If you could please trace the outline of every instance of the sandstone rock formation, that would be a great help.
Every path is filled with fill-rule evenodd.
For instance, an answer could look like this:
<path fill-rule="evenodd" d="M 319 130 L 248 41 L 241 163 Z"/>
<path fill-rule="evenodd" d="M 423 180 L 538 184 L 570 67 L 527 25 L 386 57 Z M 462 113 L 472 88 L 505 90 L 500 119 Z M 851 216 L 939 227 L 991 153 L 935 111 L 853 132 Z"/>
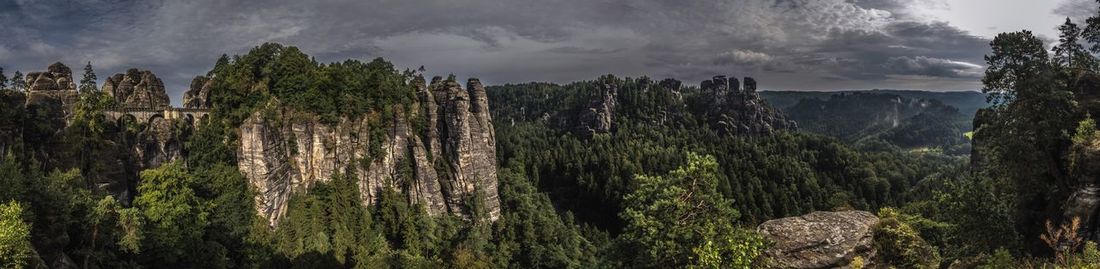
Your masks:
<path fill-rule="evenodd" d="M 801 216 L 772 220 L 762 223 L 758 228 L 759 232 L 775 244 L 764 252 L 764 256 L 780 268 L 835 268 L 847 266 L 855 257 L 860 257 L 867 261 L 873 260 L 875 253 L 873 242 L 873 228 L 879 219 L 871 213 L 863 211 L 826 212 L 819 211 Z"/>
<path fill-rule="evenodd" d="M 1080 219 L 1080 235 L 1084 238 L 1092 240 L 1096 240 L 1100 239 L 1100 235 L 1097 234 L 1100 223 L 1098 223 L 1098 213 L 1100 213 L 1100 186 L 1093 184 L 1087 184 L 1077 188 L 1069 198 L 1065 204 L 1063 216 L 1064 220 L 1071 220 L 1075 218 Z"/>
<path fill-rule="evenodd" d="M 147 123 L 147 127 L 139 133 L 136 141 L 133 141 L 132 149 L 133 155 L 137 161 L 141 170 L 155 168 L 167 163 L 177 160 L 183 159 L 184 155 L 183 145 L 187 136 L 180 131 L 174 128 L 174 122 L 161 117 L 154 117 Z"/>
<path fill-rule="evenodd" d="M 618 85 L 606 81 L 602 81 L 597 83 L 599 94 L 598 98 L 591 100 L 585 112 L 581 116 L 581 131 L 592 134 L 599 133 L 606 133 L 611 131 L 612 127 L 612 122 L 615 110 Z"/>
<path fill-rule="evenodd" d="M 58 62 L 49 66 L 45 72 L 32 72 L 27 74 L 25 79 L 28 91 L 76 91 L 76 86 L 72 77 L 72 70 L 64 64 Z"/>
<path fill-rule="evenodd" d="M 716 128 L 720 133 L 736 135 L 758 135 L 769 134 L 779 130 L 796 129 L 794 122 L 787 119 L 781 112 L 767 104 L 756 91 L 757 87 L 756 82 L 753 78 L 745 77 L 743 87 L 735 77 L 727 78 L 723 76 L 716 76 L 709 80 L 705 80 L 699 85 L 702 93 L 711 96 L 706 104 L 707 108 L 707 115 L 712 127 Z"/>
<path fill-rule="evenodd" d="M 191 82 L 189 90 L 184 93 L 183 100 L 183 105 L 185 108 L 200 109 L 208 109 L 210 105 L 209 95 L 210 97 L 210 91 L 214 80 L 210 79 L 205 76 L 197 76 Z"/>
<path fill-rule="evenodd" d="M 71 115 L 71 107 L 78 99 L 78 93 L 76 89 L 76 84 L 73 82 L 71 69 L 63 64 L 59 62 L 51 65 L 43 72 L 32 72 L 27 74 L 25 80 L 27 83 L 27 105 L 31 107 L 35 106 L 40 107 L 51 107 L 50 115 L 61 115 L 56 119 L 63 120 L 67 120 Z"/>
<path fill-rule="evenodd" d="M 430 215 L 448 213 L 468 217 L 467 202 L 482 192 L 489 219 L 496 220 L 499 216 L 499 201 L 497 197 L 495 139 L 484 88 L 477 79 L 470 79 L 465 91 L 457 82 L 435 78 L 429 87 L 422 78 L 414 81 L 419 101 L 411 110 L 396 106 L 394 115 L 382 119 L 384 132 L 373 132 L 369 117 L 357 119 L 343 119 L 337 124 L 323 124 L 314 116 L 306 116 L 304 120 L 283 120 L 286 115 L 269 118 L 257 111 L 240 126 L 240 145 L 237 165 L 260 194 L 256 198 L 257 210 L 274 226 L 285 212 L 288 199 L 292 193 L 304 190 L 313 183 L 326 181 L 339 172 L 356 176 L 364 204 L 374 203 L 386 187 L 405 193 L 410 202 L 424 205 Z M 371 141 L 380 141 L 380 145 L 371 145 Z M 382 137 L 370 137 L 380 133 Z"/>
<path fill-rule="evenodd" d="M 163 108 L 170 105 L 169 99 L 162 81 L 158 78 L 150 70 L 129 69 L 125 74 L 117 74 L 107 78 L 101 89 L 113 97 L 118 104 L 124 107 L 135 108 Z"/>

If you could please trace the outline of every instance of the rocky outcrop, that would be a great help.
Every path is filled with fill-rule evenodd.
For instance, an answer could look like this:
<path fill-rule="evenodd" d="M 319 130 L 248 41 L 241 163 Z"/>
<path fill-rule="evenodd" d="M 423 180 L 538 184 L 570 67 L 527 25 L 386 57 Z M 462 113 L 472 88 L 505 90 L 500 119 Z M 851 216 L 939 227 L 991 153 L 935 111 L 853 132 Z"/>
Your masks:
<path fill-rule="evenodd" d="M 494 220 L 499 217 L 499 201 L 497 197 L 495 136 L 488 105 L 488 99 L 484 88 L 478 79 L 469 79 L 465 92 L 456 81 L 444 81 L 440 83 L 434 83 L 440 79 L 434 79 L 430 87 L 438 108 L 438 122 L 426 128 L 438 130 L 439 138 L 429 136 L 429 140 L 439 140 L 442 148 L 434 160 L 447 170 L 442 180 L 443 193 L 449 200 L 447 204 L 450 212 L 462 215 L 466 200 L 472 199 L 478 191 L 486 198 L 486 208 L 490 219 Z"/>
<path fill-rule="evenodd" d="M 211 105 L 209 97 L 210 97 L 210 91 L 213 84 L 214 80 L 206 77 L 207 76 L 197 76 L 192 81 L 190 85 L 189 90 L 184 93 L 183 100 L 183 105 L 185 108 L 198 109 L 208 109 Z"/>
<path fill-rule="evenodd" d="M 618 85 L 608 81 L 600 81 L 596 83 L 599 96 L 591 101 L 587 106 L 587 110 L 581 116 L 581 131 L 591 134 L 602 133 L 607 133 L 611 131 L 612 127 L 612 121 L 615 110 Z"/>
<path fill-rule="evenodd" d="M 78 99 L 78 93 L 76 89 L 76 85 L 73 81 L 71 68 L 59 62 L 51 65 L 43 72 L 32 72 L 27 74 L 25 80 L 27 83 L 27 103 L 28 107 L 50 107 L 50 116 L 59 120 L 68 120 L 71 116 L 71 107 L 75 104 Z"/>
<path fill-rule="evenodd" d="M 45 72 L 32 72 L 27 74 L 25 80 L 27 84 L 27 90 L 32 92 L 37 91 L 76 91 L 76 85 L 72 77 L 72 70 L 64 64 L 58 62 L 49 66 Z"/>
<path fill-rule="evenodd" d="M 734 135 L 763 135 L 773 133 L 780 130 L 792 130 L 797 128 L 793 121 L 788 120 L 780 111 L 767 104 L 756 91 L 757 85 L 753 78 L 745 77 L 743 86 L 735 77 L 716 76 L 709 80 L 704 81 L 699 85 L 703 95 L 709 95 L 704 104 L 707 108 L 706 114 L 711 126 L 717 129 L 720 133 Z"/>
<path fill-rule="evenodd" d="M 138 171 L 146 169 L 155 168 L 170 162 L 183 159 L 185 153 L 184 152 L 183 144 L 188 135 L 177 128 L 174 121 L 166 119 L 162 117 L 153 117 L 147 124 L 146 128 L 138 133 L 136 141 L 133 141 L 132 149 L 133 155 L 138 163 Z"/>
<path fill-rule="evenodd" d="M 757 230 L 775 244 L 764 252 L 764 257 L 772 262 L 778 268 L 837 268 L 847 266 L 854 258 L 859 257 L 866 261 L 871 261 L 875 255 L 873 243 L 873 228 L 878 221 L 878 217 L 867 211 L 823 212 L 819 211 L 801 216 L 772 220 L 762 223 Z"/>
<path fill-rule="evenodd" d="M 1064 220 L 1071 220 L 1077 218 L 1080 222 L 1080 227 L 1079 231 L 1081 238 L 1096 240 L 1100 239 L 1100 235 L 1097 234 L 1100 224 L 1097 219 L 1100 212 L 1100 186 L 1093 184 L 1086 184 L 1077 188 L 1069 198 L 1065 204 L 1065 208 L 1063 214 Z"/>
<path fill-rule="evenodd" d="M 323 124 L 315 115 L 303 115 L 288 111 L 269 113 L 256 112 L 239 127 L 240 141 L 237 165 L 260 194 L 256 198 L 258 210 L 274 227 L 286 210 L 286 204 L 291 194 L 304 190 L 314 183 L 327 181 L 339 173 L 355 176 L 364 204 L 373 204 L 385 189 L 390 188 L 406 194 L 410 203 L 422 204 L 431 216 L 447 213 L 469 217 L 469 200 L 482 196 L 488 218 L 495 221 L 499 216 L 499 201 L 497 197 L 495 139 L 484 88 L 477 79 L 470 79 L 465 91 L 457 82 L 435 78 L 430 86 L 424 84 L 423 78 L 414 80 L 419 102 L 408 108 L 398 106 L 393 108 L 394 114 L 382 117 L 377 124 L 372 124 L 371 116 L 354 119 L 342 119 L 336 124 Z M 375 128 L 384 128 L 378 133 Z"/>
<path fill-rule="evenodd" d="M 146 70 L 133 69 L 129 69 L 125 74 L 117 74 L 107 78 L 103 85 L 102 90 L 108 93 L 121 106 L 133 108 L 161 108 L 170 106 L 169 98 L 165 90 L 163 82 L 150 71 Z"/>

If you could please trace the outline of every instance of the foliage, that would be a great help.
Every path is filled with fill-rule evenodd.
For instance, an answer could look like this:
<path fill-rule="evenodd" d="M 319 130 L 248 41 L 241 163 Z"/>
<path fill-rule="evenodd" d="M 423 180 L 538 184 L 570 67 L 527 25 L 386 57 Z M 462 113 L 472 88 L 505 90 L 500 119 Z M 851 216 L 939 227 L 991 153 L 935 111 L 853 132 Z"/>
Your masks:
<path fill-rule="evenodd" d="M 1064 155 L 1070 143 L 1069 134 L 1080 118 L 1073 95 L 1057 77 L 1056 65 L 1051 62 L 1041 41 L 1028 31 L 999 34 L 991 43 L 993 54 L 985 56 L 989 67 L 983 80 L 983 92 L 990 93 L 992 106 L 985 114 L 984 123 L 976 129 L 975 140 L 984 141 L 976 151 L 982 156 L 987 156 L 991 160 L 986 170 L 991 177 L 1005 179 L 1013 188 L 1015 222 L 1024 238 L 1037 238 L 1043 220 L 1048 218 L 1045 212 L 1068 190 L 1071 184 Z"/>
<path fill-rule="evenodd" d="M 622 258 L 627 267 L 665 268 L 682 267 L 689 265 L 711 268 L 720 267 L 748 268 L 761 252 L 764 246 L 762 238 L 734 227 L 739 214 L 717 190 L 718 165 L 714 157 L 688 153 L 686 165 L 670 172 L 667 176 L 637 176 L 638 188 L 626 197 L 626 207 L 621 214 L 626 223 L 625 229 L 619 238 L 625 246 L 624 252 L 633 254 Z"/>
<path fill-rule="evenodd" d="M 84 73 L 80 81 L 79 87 L 79 91 L 83 92 L 87 92 L 98 91 L 96 84 L 97 81 L 97 77 L 92 67 L 91 62 L 88 62 L 84 69 Z"/>
<path fill-rule="evenodd" d="M 967 148 L 968 141 L 963 137 L 963 132 L 969 131 L 971 116 L 960 113 L 958 109 L 947 105 L 936 99 L 918 99 L 903 97 L 899 95 L 874 92 L 842 92 L 830 96 L 826 99 L 806 98 L 789 107 L 783 109 L 790 119 L 796 121 L 800 130 L 837 137 L 847 142 L 857 143 L 880 139 L 904 148 L 918 148 L 927 147 L 944 149 Z M 955 151 L 959 154 L 968 154 L 968 151 L 960 152 Z"/>
<path fill-rule="evenodd" d="M 30 226 L 22 220 L 23 208 L 19 202 L 12 201 L 5 204 L 0 204 L 0 267 L 7 268 L 21 268 L 27 265 L 32 251 L 30 241 Z"/>
<path fill-rule="evenodd" d="M 138 187 L 139 195 L 134 202 L 134 206 L 141 210 L 145 220 L 145 239 L 142 243 L 150 257 L 156 259 L 149 262 L 181 265 L 187 262 L 202 262 L 201 255 L 210 253 L 211 249 L 203 249 L 203 232 L 210 224 L 209 215 L 213 205 L 208 201 L 199 198 L 196 194 L 197 180 L 184 169 L 181 163 L 173 162 L 155 169 L 147 170 L 141 173 L 141 182 Z"/>
<path fill-rule="evenodd" d="M 342 117 L 357 117 L 372 112 L 378 113 L 399 105 L 408 106 L 414 99 L 415 92 L 407 83 L 411 76 L 409 72 L 399 73 L 391 63 L 378 58 L 366 63 L 355 60 L 326 64 L 318 63 L 295 47 L 269 43 L 251 49 L 247 54 L 234 56 L 231 60 L 224 55 L 207 76 L 216 78 L 211 90 L 214 113 L 226 118 L 232 123 L 238 123 L 273 99 L 289 109 L 314 113 L 327 123 L 335 123 Z"/>
<path fill-rule="evenodd" d="M 3 71 L 4 71 L 2 67 L 0 67 L 0 90 L 8 90 L 8 88 L 9 78 L 5 75 Z"/>
<path fill-rule="evenodd" d="M 13 75 L 14 76 L 10 79 L 11 83 L 11 89 L 17 91 L 23 91 L 25 90 L 27 86 L 27 82 L 25 80 L 24 76 L 20 71 L 16 71 Z"/>
<path fill-rule="evenodd" d="M 861 149 L 851 147 L 833 138 L 801 133 L 783 133 L 758 137 L 730 137 L 717 134 L 704 119 L 705 111 L 691 111 L 686 104 L 696 103 L 707 96 L 694 88 L 681 89 L 679 98 L 645 78 L 623 79 L 607 76 L 602 78 L 618 85 L 613 132 L 593 135 L 573 129 L 597 91 L 596 82 L 581 82 L 564 85 L 537 83 L 488 87 L 488 94 L 493 107 L 493 118 L 501 123 L 515 120 L 515 124 L 497 124 L 496 129 L 500 160 L 504 165 L 523 164 L 528 178 L 549 194 L 556 206 L 574 213 L 579 222 L 589 223 L 616 235 L 623 224 L 605 212 L 621 212 L 623 197 L 636 186 L 634 175 L 663 173 L 684 164 L 684 150 L 714 156 L 719 163 L 718 190 L 727 198 L 738 201 L 734 206 L 748 223 L 846 206 L 870 210 L 886 205 L 902 205 L 905 201 L 904 192 L 918 182 L 956 159 L 935 154 L 909 153 L 892 146 Z"/>
<path fill-rule="evenodd" d="M 875 225 L 873 235 L 875 240 L 874 244 L 878 258 L 887 264 L 895 265 L 901 268 L 938 268 L 940 260 L 939 254 L 935 248 L 926 242 L 914 228 L 904 221 L 904 217 L 894 208 L 882 208 L 878 213 L 880 221 Z"/>
<path fill-rule="evenodd" d="M 496 267 L 521 268 L 593 268 L 602 267 L 598 248 L 601 244 L 588 238 L 574 222 L 571 214 L 559 214 L 555 209 L 548 195 L 539 191 L 531 180 L 527 179 L 523 166 L 514 164 L 501 170 L 499 174 L 500 179 L 499 194 L 501 198 L 501 218 L 493 226 L 493 243 L 496 247 Z"/>
<path fill-rule="evenodd" d="M 1059 44 L 1055 45 L 1053 49 L 1054 55 L 1053 60 L 1060 65 L 1072 69 L 1083 69 L 1088 68 L 1092 63 L 1092 56 L 1088 54 L 1084 47 L 1079 40 L 1082 35 L 1082 29 L 1067 17 L 1065 23 L 1058 27 L 1059 33 Z"/>

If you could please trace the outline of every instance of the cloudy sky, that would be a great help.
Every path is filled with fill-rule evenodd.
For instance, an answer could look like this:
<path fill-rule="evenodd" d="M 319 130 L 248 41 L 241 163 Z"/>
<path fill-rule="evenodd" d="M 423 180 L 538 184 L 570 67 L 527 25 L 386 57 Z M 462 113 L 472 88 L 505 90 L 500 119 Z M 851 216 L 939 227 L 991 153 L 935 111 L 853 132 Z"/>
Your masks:
<path fill-rule="evenodd" d="M 323 62 L 384 57 L 400 67 L 426 67 L 430 74 L 454 73 L 461 77 L 478 77 L 488 84 L 534 81 L 563 82 L 592 79 L 607 73 L 625 76 L 673 77 L 693 83 L 716 74 L 757 77 L 762 89 L 827 90 L 883 88 L 949 90 L 977 90 L 989 40 L 999 32 L 1029 29 L 1049 40 L 1057 38 L 1054 28 L 1068 16 L 1080 21 L 1100 10 L 1093 0 L 723 0 L 697 1 L 669 0 L 630 1 L 625 0 L 333 0 L 310 1 L 288 0 L 262 1 L 194 0 L 184 1 L 132 0 L 0 0 L 0 66 L 8 72 L 41 70 L 57 60 L 76 68 L 91 60 L 101 78 L 134 67 L 152 70 L 165 81 L 175 104 L 192 77 L 208 70 L 220 54 L 239 54 L 267 41 L 297 46 Z"/>

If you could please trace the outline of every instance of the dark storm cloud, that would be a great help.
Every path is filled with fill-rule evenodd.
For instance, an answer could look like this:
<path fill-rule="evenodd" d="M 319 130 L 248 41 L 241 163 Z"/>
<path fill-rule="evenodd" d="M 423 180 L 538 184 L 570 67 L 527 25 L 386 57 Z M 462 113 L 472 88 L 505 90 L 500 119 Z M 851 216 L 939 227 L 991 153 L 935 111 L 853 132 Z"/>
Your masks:
<path fill-rule="evenodd" d="M 425 66 L 433 73 L 478 76 L 488 83 L 583 80 L 609 73 L 632 76 L 674 77 L 693 82 L 715 74 L 756 76 L 764 88 L 801 89 L 833 89 L 878 87 L 964 89 L 977 89 L 976 79 L 969 75 L 979 70 L 988 42 L 944 23 L 926 21 L 910 14 L 910 8 L 925 1 L 871 0 L 615 1 L 611 0 L 419 1 L 389 0 L 357 1 L 233 1 L 211 0 L 179 1 L 123 1 L 101 0 L 56 1 L 0 0 L 0 58 L 0 65 L 7 69 L 34 70 L 60 60 L 73 66 L 92 60 L 103 77 L 130 67 L 152 69 L 165 80 L 175 101 L 191 77 L 206 71 L 221 53 L 238 54 L 264 42 L 278 42 L 298 46 L 322 61 L 384 57 L 403 67 Z"/>

